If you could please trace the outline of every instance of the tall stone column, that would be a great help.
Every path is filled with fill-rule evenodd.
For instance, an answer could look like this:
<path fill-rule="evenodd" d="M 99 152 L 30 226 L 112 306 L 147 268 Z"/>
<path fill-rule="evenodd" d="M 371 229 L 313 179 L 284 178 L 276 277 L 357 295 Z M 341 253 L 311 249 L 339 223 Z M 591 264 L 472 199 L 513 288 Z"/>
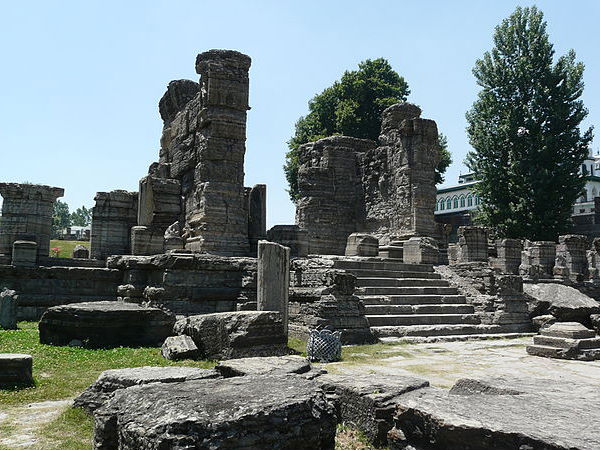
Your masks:
<path fill-rule="evenodd" d="M 260 240 L 258 244 L 257 287 L 257 309 L 260 311 L 280 311 L 284 324 L 284 329 L 286 336 L 288 331 L 288 305 L 290 274 L 290 249 L 278 244 Z"/>
<path fill-rule="evenodd" d="M 42 185 L 7 183 L 0 183 L 0 194 L 3 198 L 2 213 L 0 220 L 0 254 L 12 255 L 13 243 L 18 240 L 33 241 L 37 243 L 38 257 L 48 257 L 54 204 L 56 200 L 64 195 L 64 189 Z"/>
<path fill-rule="evenodd" d="M 250 249 L 250 253 L 253 257 L 257 255 L 257 251 L 258 241 L 267 239 L 266 220 L 266 184 L 258 184 L 250 188 L 246 188 L 247 194 L 248 230 Z"/>
<path fill-rule="evenodd" d="M 245 255 L 249 252 L 248 223 L 244 201 L 244 164 L 249 83 L 248 73 L 251 61 L 248 56 L 235 51 L 223 50 L 211 50 L 197 55 L 196 70 L 200 77 L 201 111 L 191 125 L 196 129 L 191 145 L 196 146 L 196 158 L 193 174 L 193 187 L 185 198 L 186 222 L 186 249 L 230 256 Z"/>

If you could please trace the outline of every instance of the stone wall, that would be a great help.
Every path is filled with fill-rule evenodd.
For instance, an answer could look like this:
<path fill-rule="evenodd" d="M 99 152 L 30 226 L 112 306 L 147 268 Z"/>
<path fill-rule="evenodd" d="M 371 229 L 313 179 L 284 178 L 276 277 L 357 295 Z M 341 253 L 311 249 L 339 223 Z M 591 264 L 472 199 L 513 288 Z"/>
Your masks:
<path fill-rule="evenodd" d="M 92 210 L 91 251 L 90 258 L 105 260 L 107 256 L 127 254 L 131 252 L 130 229 L 137 224 L 138 206 L 138 193 L 121 190 L 116 190 L 109 192 L 98 192 L 94 199 L 96 203 Z"/>
<path fill-rule="evenodd" d="M 0 183 L 0 194 L 3 198 L 2 211 L 0 218 L 0 254 L 11 255 L 14 242 L 20 240 L 37 242 L 37 257 L 44 257 L 49 255 L 49 247 L 54 203 L 56 199 L 64 195 L 64 189 L 42 185 L 7 183 Z"/>

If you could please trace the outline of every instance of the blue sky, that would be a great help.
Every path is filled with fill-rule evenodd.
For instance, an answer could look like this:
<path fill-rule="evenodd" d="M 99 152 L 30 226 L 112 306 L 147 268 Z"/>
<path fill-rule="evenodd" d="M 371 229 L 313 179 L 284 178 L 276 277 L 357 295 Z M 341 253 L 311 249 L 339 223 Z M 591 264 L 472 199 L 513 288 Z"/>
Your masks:
<path fill-rule="evenodd" d="M 446 184 L 453 184 L 464 167 L 462 162 L 469 147 L 465 130 L 465 114 L 479 92 L 471 72 L 475 60 L 492 47 L 493 29 L 518 6 L 536 5 L 545 13 L 550 37 L 559 56 L 572 47 L 586 67 L 584 101 L 590 113 L 585 125 L 600 125 L 600 3 L 595 0 L 561 1 L 379 1 L 185 1 L 0 1 L 0 49 L 2 54 L 0 117 L 0 181 L 41 183 L 66 188 L 65 198 L 72 210 L 81 205 L 92 206 L 95 192 L 117 189 L 136 190 L 150 163 L 157 160 L 162 123 L 156 106 L 170 79 L 199 79 L 194 70 L 195 54 L 213 48 L 235 49 L 252 56 L 245 185 L 268 184 L 268 226 L 294 222 L 294 208 L 287 196 L 282 166 L 287 142 L 299 117 L 307 112 L 307 101 L 365 58 L 385 57 L 406 80 L 412 92 L 408 100 L 423 107 L 423 117 L 434 119 L 448 138 L 454 161 L 446 176 Z M 600 151 L 600 137 L 592 147 Z"/>

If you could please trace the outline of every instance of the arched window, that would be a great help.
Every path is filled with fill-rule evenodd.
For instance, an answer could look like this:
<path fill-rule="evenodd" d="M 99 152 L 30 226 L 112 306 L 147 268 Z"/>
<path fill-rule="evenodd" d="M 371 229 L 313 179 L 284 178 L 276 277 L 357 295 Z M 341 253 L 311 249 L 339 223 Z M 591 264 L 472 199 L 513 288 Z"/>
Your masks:
<path fill-rule="evenodd" d="M 476 206 L 480 204 L 480 200 L 479 195 L 476 195 L 475 198 L 475 204 Z"/>
<path fill-rule="evenodd" d="M 473 197 L 470 193 L 467 197 L 467 206 L 469 207 L 473 206 Z"/>
<path fill-rule="evenodd" d="M 446 202 L 446 208 L 448 209 L 452 209 L 452 201 L 450 197 L 449 196 Z"/>
<path fill-rule="evenodd" d="M 457 196 L 454 196 L 453 199 L 453 208 L 458 208 L 459 206 L 459 201 Z"/>
<path fill-rule="evenodd" d="M 441 200 L 440 198 L 439 204 L 440 202 L 440 206 L 439 209 L 441 210 L 445 210 L 445 201 L 443 197 Z"/>
<path fill-rule="evenodd" d="M 438 211 L 439 204 L 440 203 L 436 201 L 435 207 L 435 211 Z"/>
<path fill-rule="evenodd" d="M 460 198 L 460 207 L 465 207 L 465 199 L 464 195 L 461 195 Z"/>
<path fill-rule="evenodd" d="M 580 202 L 587 202 L 587 190 L 584 189 L 582 192 L 580 199 Z"/>

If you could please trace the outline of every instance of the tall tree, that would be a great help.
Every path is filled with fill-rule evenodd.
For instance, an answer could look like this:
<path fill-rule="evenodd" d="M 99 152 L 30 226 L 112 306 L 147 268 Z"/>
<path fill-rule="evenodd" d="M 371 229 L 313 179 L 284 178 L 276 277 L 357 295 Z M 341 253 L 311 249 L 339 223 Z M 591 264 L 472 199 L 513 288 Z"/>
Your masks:
<path fill-rule="evenodd" d="M 294 134 L 288 143 L 289 150 L 286 156 L 285 173 L 289 186 L 290 199 L 295 202 L 298 198 L 297 180 L 298 176 L 298 147 L 302 144 L 333 135 L 342 135 L 377 140 L 380 132 L 381 114 L 386 108 L 398 102 L 405 101 L 410 92 L 408 85 L 404 79 L 394 70 L 385 58 L 362 61 L 356 71 L 346 71 L 339 80 L 309 101 L 309 113 L 297 121 Z M 449 154 L 446 150 L 446 164 L 441 174 L 449 164 Z"/>
<path fill-rule="evenodd" d="M 60 200 L 58 200 L 54 203 L 53 218 L 51 231 L 54 239 L 61 237 L 61 231 L 65 228 L 71 226 L 71 217 L 69 213 L 69 208 L 67 203 Z"/>
<path fill-rule="evenodd" d="M 84 206 L 76 209 L 70 216 L 71 220 L 71 224 L 77 226 L 86 226 L 90 225 L 91 221 L 91 209 L 89 209 Z"/>
<path fill-rule="evenodd" d="M 589 145 L 593 137 L 591 128 L 582 133 L 579 126 L 588 113 L 582 102 L 584 64 L 577 61 L 573 50 L 554 61 L 554 49 L 550 42 L 542 12 L 535 7 L 519 8 L 495 29 L 493 49 L 476 62 L 473 73 L 481 90 L 476 101 L 467 115 L 469 140 L 474 150 L 468 154 L 466 163 L 480 181 L 475 188 L 483 202 L 478 220 L 484 224 L 495 227 L 499 235 L 507 237 L 521 237 L 540 240 L 552 240 L 569 229 L 572 205 L 581 193 L 585 182 L 578 172 L 588 152 Z"/>

